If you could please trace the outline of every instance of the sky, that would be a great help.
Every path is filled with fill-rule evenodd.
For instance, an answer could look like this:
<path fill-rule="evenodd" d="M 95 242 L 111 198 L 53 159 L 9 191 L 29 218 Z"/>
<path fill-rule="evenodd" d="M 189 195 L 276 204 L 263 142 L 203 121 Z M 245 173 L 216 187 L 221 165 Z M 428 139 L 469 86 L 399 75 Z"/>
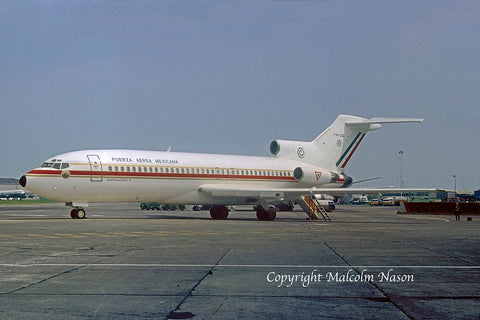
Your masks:
<path fill-rule="evenodd" d="M 12 1 L 0 0 L 0 177 L 18 177 L 55 155 L 81 149 L 137 149 L 194 152 L 270 156 L 269 145 L 273 139 L 311 141 L 334 121 L 338 114 L 350 114 L 365 117 L 407 117 L 426 118 L 423 124 L 386 124 L 382 129 L 368 133 L 347 167 L 346 173 L 356 180 L 385 176 L 362 186 L 400 186 L 400 151 L 403 151 L 403 174 L 405 187 L 424 187 L 453 188 L 455 174 L 459 191 L 480 189 L 480 125 L 480 1 L 249 1 L 80 1 L 76 0 Z"/>

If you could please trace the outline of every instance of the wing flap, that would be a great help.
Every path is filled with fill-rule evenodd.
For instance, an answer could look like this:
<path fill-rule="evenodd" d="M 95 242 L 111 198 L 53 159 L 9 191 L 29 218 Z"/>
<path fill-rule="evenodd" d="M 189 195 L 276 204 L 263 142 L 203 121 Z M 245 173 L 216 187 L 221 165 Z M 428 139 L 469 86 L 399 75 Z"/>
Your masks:
<path fill-rule="evenodd" d="M 214 197 L 219 197 L 242 198 L 246 197 L 262 199 L 277 199 L 294 200 L 302 196 L 314 194 L 328 194 L 334 196 L 344 196 L 348 194 L 370 194 L 393 193 L 404 193 L 423 192 L 427 193 L 436 192 L 445 192 L 445 189 L 425 188 L 341 188 L 258 188 L 249 186 L 227 185 L 221 185 L 210 184 L 206 185 L 202 185 L 197 191 L 208 193 Z"/>

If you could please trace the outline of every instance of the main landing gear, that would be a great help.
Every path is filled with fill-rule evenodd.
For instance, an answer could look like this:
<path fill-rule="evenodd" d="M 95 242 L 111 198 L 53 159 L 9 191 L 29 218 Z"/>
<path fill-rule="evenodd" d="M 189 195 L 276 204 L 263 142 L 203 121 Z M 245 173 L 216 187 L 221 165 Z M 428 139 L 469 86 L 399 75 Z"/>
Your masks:
<path fill-rule="evenodd" d="M 72 219 L 86 219 L 86 213 L 84 209 L 82 208 L 73 208 L 70 214 Z"/>
<path fill-rule="evenodd" d="M 276 209 L 273 207 L 271 207 L 266 210 L 260 205 L 259 204 L 256 208 L 256 213 L 258 220 L 265 221 L 271 221 L 275 220 L 276 216 Z"/>
<path fill-rule="evenodd" d="M 212 219 L 217 220 L 225 220 L 228 216 L 229 210 L 226 206 L 220 205 L 215 205 L 217 206 L 213 206 L 210 210 L 210 215 Z"/>
<path fill-rule="evenodd" d="M 256 212 L 258 220 L 265 221 L 271 221 L 275 220 L 276 216 L 276 210 L 274 207 L 270 207 L 266 210 L 260 205 L 259 204 L 256 208 Z M 229 213 L 229 209 L 226 206 L 222 205 L 215 205 L 217 206 L 213 206 L 210 210 L 210 215 L 212 219 L 217 220 L 223 220 L 227 219 Z"/>

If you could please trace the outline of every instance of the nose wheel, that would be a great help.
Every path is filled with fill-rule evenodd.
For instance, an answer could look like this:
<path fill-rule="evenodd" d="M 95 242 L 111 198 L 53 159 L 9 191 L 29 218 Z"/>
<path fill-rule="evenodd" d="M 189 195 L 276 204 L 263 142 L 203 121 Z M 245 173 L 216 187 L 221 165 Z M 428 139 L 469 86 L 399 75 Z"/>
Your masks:
<path fill-rule="evenodd" d="M 72 219 L 85 219 L 86 217 L 86 213 L 84 209 L 82 208 L 75 208 L 73 209 L 72 209 L 70 214 Z"/>

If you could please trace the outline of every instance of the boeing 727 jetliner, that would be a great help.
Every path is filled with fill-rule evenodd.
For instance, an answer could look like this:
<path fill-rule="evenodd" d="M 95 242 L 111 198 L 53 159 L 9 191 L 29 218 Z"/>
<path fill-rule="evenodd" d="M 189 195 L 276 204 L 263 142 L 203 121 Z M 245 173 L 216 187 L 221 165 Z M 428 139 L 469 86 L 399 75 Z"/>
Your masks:
<path fill-rule="evenodd" d="M 153 202 L 173 204 L 213 204 L 210 214 L 213 219 L 226 219 L 229 211 L 225 205 L 256 204 L 258 220 L 275 220 L 276 210 L 272 205 L 285 201 L 298 201 L 311 218 L 318 218 L 318 207 L 312 199 L 314 194 L 344 195 L 348 193 L 363 193 L 436 191 L 432 189 L 377 189 L 347 188 L 353 183 L 352 178 L 344 173 L 346 166 L 367 132 L 381 128 L 382 123 L 423 122 L 423 119 L 401 118 L 375 118 L 369 119 L 341 114 L 324 132 L 310 142 L 279 140 L 272 141 L 269 148 L 274 157 L 262 157 L 210 154 L 124 150 L 91 150 L 71 152 L 55 156 L 20 178 L 20 184 L 33 192 L 50 199 L 64 202 L 72 208 L 71 218 L 86 218 L 85 209 L 89 203 L 124 202 Z"/>

